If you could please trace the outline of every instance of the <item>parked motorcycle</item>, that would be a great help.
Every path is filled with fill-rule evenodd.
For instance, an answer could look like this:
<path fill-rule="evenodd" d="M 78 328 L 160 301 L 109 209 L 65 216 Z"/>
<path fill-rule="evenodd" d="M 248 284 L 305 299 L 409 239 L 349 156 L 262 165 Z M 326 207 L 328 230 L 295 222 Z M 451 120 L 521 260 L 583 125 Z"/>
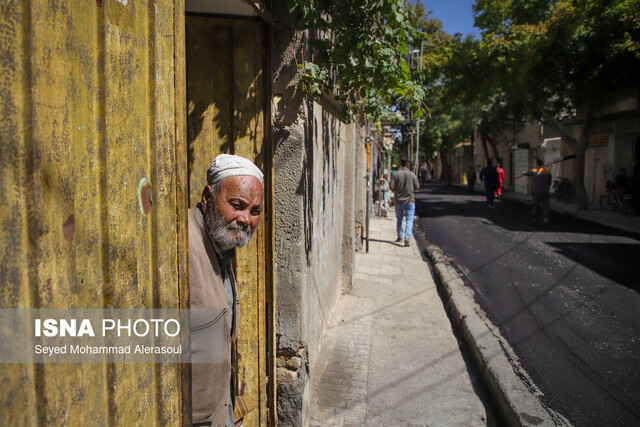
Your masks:
<path fill-rule="evenodd" d="M 620 209 L 624 213 L 626 213 L 628 209 L 632 207 L 632 195 L 624 192 L 616 186 L 613 182 L 608 180 L 606 183 L 606 191 L 602 193 L 599 199 L 599 203 L 604 210 L 613 211 Z"/>
<path fill-rule="evenodd" d="M 552 189 L 552 194 L 554 194 L 558 201 L 569 203 L 573 201 L 575 196 L 575 192 L 572 185 L 570 180 L 567 178 L 559 177 L 554 179 Z"/>

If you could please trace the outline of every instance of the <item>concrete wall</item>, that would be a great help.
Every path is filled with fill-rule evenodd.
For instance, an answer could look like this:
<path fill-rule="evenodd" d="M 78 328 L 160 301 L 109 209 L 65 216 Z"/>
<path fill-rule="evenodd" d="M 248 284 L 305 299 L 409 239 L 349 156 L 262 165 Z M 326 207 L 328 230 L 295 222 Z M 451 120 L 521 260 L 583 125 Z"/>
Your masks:
<path fill-rule="evenodd" d="M 359 251 L 363 249 L 363 240 L 365 236 L 366 218 L 366 199 L 367 189 L 366 185 L 367 165 L 365 140 L 366 136 L 366 130 L 362 127 L 358 127 L 355 131 L 355 179 L 354 183 L 355 189 L 355 210 L 354 215 L 356 234 L 356 247 Z"/>
<path fill-rule="evenodd" d="M 313 103 L 311 114 L 312 119 L 313 164 L 311 164 L 312 186 L 308 189 L 310 194 L 306 206 L 310 214 L 305 229 L 306 274 L 302 294 L 303 304 L 301 313 L 303 334 L 307 342 L 310 366 L 314 366 L 318 346 L 331 312 L 341 290 L 342 268 L 342 244 L 344 227 L 349 225 L 344 224 L 342 206 L 353 202 L 344 199 L 345 174 L 344 170 L 346 161 L 352 162 L 352 159 L 345 159 L 345 145 L 351 142 L 345 139 L 348 130 L 326 107 Z"/>
<path fill-rule="evenodd" d="M 352 278 L 354 245 L 356 241 L 354 221 L 355 213 L 356 140 L 360 135 L 356 124 L 345 125 L 338 118 L 338 106 L 328 97 L 319 103 L 308 100 L 299 91 L 298 82 L 300 70 L 297 65 L 308 49 L 306 33 L 295 30 L 285 22 L 274 23 L 273 40 L 273 97 L 275 252 L 277 371 L 277 410 L 280 425 L 305 425 L 308 418 L 310 375 L 329 318 L 343 287 L 349 290 Z M 274 5 L 274 16 L 286 16 L 278 9 L 286 10 L 286 2 Z"/>

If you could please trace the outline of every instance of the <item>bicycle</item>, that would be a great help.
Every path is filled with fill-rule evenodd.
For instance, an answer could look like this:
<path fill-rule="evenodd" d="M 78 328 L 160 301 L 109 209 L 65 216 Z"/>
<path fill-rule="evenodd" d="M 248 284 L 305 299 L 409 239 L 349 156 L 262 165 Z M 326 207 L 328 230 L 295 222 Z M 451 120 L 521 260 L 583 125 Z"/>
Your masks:
<path fill-rule="evenodd" d="M 632 198 L 630 194 L 620 191 L 612 181 L 606 181 L 606 191 L 602 193 L 599 199 L 600 206 L 605 210 L 610 211 L 617 211 L 619 208 L 625 215 L 630 207 L 631 209 L 631 202 Z"/>
<path fill-rule="evenodd" d="M 572 185 L 570 180 L 567 178 L 559 177 L 553 180 L 553 193 L 559 202 L 569 203 L 573 201 L 575 197 L 575 192 Z"/>

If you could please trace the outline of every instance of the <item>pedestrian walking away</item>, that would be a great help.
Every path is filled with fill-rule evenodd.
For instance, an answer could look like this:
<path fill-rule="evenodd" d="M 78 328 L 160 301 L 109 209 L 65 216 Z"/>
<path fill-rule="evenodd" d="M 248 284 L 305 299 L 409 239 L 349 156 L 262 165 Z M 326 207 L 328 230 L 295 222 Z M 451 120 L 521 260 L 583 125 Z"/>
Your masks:
<path fill-rule="evenodd" d="M 532 201 L 532 207 L 531 214 L 533 223 L 537 225 L 540 211 L 541 209 L 545 226 L 550 223 L 550 196 L 549 189 L 552 181 L 551 172 L 544 168 L 544 163 L 541 159 L 537 159 L 537 167 L 531 171 L 524 172 L 523 175 L 532 177 L 531 185 Z"/>
<path fill-rule="evenodd" d="M 401 161 L 401 169 L 391 176 L 390 189 L 394 192 L 394 200 L 397 222 L 397 238 L 396 242 L 409 246 L 409 242 L 411 235 L 415 210 L 415 192 L 419 187 L 419 183 L 417 177 L 410 169 L 410 161 L 404 157 Z M 403 222 L 405 222 L 406 229 L 403 230 Z"/>
<path fill-rule="evenodd" d="M 496 169 L 492 164 L 492 159 L 487 159 L 487 165 L 481 171 L 479 176 L 480 180 L 484 183 L 484 186 L 487 204 L 489 207 L 493 207 L 495 194 L 495 191 L 499 183 L 499 177 L 498 173 Z"/>
<path fill-rule="evenodd" d="M 238 405 L 234 414 L 237 395 L 235 385 L 237 381 L 235 368 L 237 359 L 236 346 L 239 328 L 239 301 L 232 260 L 235 255 L 235 248 L 247 245 L 258 226 L 263 204 L 263 174 L 250 160 L 234 155 L 221 154 L 215 158 L 207 171 L 207 185 L 203 190 L 201 202 L 188 211 L 190 307 L 206 312 L 213 310 L 221 312 L 214 320 L 208 317 L 192 319 L 192 331 L 191 352 L 194 356 L 211 353 L 217 348 L 223 348 L 221 359 L 215 363 L 195 363 L 191 365 L 192 405 L 193 426 L 221 426 L 232 427 L 241 422 L 247 409 L 247 404 Z M 201 339 L 193 335 L 197 331 L 204 331 Z"/>

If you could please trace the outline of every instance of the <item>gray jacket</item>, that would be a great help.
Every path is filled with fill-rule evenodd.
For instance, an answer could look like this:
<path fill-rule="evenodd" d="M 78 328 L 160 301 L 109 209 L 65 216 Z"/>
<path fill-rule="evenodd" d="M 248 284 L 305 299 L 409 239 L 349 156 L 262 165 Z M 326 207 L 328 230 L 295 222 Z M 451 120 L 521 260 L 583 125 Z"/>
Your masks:
<path fill-rule="evenodd" d="M 221 270 L 213 245 L 205 230 L 202 216 L 197 207 L 188 210 L 189 243 L 189 267 L 190 305 L 191 309 L 204 308 L 225 310 L 226 314 L 223 318 L 223 327 L 219 329 L 220 335 L 214 338 L 213 347 L 223 349 L 223 359 L 221 363 L 195 363 L 191 364 L 192 394 L 193 423 L 212 422 L 214 426 L 224 426 L 231 401 L 231 380 L 234 376 L 236 345 L 238 331 L 239 303 L 233 269 L 229 266 L 227 273 L 230 277 L 235 297 L 235 315 L 232 320 L 228 313 L 228 303 Z M 196 358 L 199 352 L 210 352 L 209 343 L 192 339 L 191 344 L 192 357 Z"/>
<path fill-rule="evenodd" d="M 394 204 L 403 204 L 415 200 L 415 190 L 419 188 L 419 183 L 415 174 L 406 168 L 402 168 L 392 175 L 390 185 L 394 193 Z"/>

